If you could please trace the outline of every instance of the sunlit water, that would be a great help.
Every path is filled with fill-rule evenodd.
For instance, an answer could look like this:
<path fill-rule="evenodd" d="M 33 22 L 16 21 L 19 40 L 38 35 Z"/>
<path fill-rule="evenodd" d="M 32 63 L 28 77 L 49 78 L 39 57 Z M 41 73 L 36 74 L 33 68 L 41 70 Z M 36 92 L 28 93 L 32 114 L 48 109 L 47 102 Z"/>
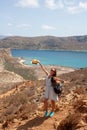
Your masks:
<path fill-rule="evenodd" d="M 30 65 L 32 65 L 31 62 L 32 59 L 36 59 L 40 60 L 42 64 L 47 65 L 53 65 L 64 66 L 76 68 L 83 68 L 87 67 L 87 52 L 73 51 L 62 51 L 46 50 L 14 50 L 16 49 L 12 50 L 12 55 L 15 57 L 20 57 L 24 59 L 25 60 L 25 64 Z"/>

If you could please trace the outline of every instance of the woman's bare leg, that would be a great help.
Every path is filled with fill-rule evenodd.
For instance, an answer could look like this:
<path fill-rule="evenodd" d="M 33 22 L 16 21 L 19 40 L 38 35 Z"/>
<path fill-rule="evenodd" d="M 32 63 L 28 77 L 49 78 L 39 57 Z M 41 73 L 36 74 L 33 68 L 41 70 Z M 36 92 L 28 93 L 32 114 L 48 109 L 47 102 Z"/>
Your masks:
<path fill-rule="evenodd" d="M 44 110 L 47 111 L 48 111 L 48 99 L 44 99 Z"/>
<path fill-rule="evenodd" d="M 54 100 L 51 100 L 52 110 L 52 112 L 54 112 L 56 107 L 56 104 Z"/>

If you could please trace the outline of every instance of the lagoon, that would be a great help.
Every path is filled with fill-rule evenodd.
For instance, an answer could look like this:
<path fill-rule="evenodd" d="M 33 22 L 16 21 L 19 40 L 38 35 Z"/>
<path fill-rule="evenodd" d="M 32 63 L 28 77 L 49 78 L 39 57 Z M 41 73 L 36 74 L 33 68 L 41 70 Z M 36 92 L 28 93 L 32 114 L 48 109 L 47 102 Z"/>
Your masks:
<path fill-rule="evenodd" d="M 40 60 L 42 64 L 47 65 L 52 65 L 63 66 L 75 68 L 83 68 L 87 67 L 87 52 L 73 51 L 61 51 L 57 50 L 59 51 L 49 50 L 19 50 L 13 49 L 12 51 L 11 49 L 12 56 L 16 57 L 20 57 L 24 59 L 25 60 L 24 64 L 28 65 L 32 65 L 31 62 L 32 59 L 36 59 Z"/>

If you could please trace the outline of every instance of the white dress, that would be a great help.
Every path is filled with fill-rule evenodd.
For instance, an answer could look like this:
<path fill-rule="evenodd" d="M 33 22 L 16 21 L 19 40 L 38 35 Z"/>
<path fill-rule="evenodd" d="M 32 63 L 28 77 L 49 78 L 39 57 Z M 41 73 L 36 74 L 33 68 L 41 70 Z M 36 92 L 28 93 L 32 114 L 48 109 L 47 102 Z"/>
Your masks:
<path fill-rule="evenodd" d="M 51 100 L 58 101 L 58 95 L 55 93 L 51 84 L 51 77 L 50 79 L 47 75 L 46 82 L 46 84 L 44 96 L 45 98 Z"/>

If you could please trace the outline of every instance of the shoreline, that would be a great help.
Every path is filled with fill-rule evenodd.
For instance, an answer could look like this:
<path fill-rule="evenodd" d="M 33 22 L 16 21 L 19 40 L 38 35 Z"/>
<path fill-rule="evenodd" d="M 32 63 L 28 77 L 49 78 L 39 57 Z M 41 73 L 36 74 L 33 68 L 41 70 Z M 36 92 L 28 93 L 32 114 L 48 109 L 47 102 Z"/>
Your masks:
<path fill-rule="evenodd" d="M 20 51 L 20 54 L 18 55 L 16 55 L 16 57 L 19 56 L 21 60 L 21 61 L 24 65 L 32 67 L 33 65 L 30 63 L 33 58 L 34 56 L 35 58 L 35 52 L 36 54 L 36 59 L 40 60 L 42 64 L 46 66 L 49 65 L 60 66 L 67 67 L 75 69 L 85 68 L 87 65 L 84 58 L 85 57 L 87 56 L 87 52 L 83 51 L 85 52 L 81 51 L 80 50 L 80 53 L 78 49 L 76 53 L 75 49 L 74 52 L 69 50 L 35 50 L 37 51 L 30 50 L 30 51 L 29 53 L 28 49 L 24 49 L 26 50 L 24 51 Z M 15 57 L 16 51 L 14 49 L 13 53 L 14 52 L 12 56 Z M 21 56 L 22 52 L 25 52 L 25 55 L 22 55 L 24 57 L 21 57 Z M 53 55 L 53 60 L 49 59 L 51 58 L 51 55 Z M 17 52 L 18 53 L 19 53 L 19 49 Z M 82 56 L 82 58 L 79 57 Z M 53 51 L 52 53 L 50 52 Z M 66 52 L 61 52 L 64 51 Z M 40 55 L 41 53 L 41 57 Z M 47 55 L 48 53 L 48 57 Z M 70 53 L 70 57 L 69 55 Z M 60 61 L 59 59 L 60 57 Z"/>
<path fill-rule="evenodd" d="M 43 51 L 64 51 L 69 52 L 67 51 L 76 52 L 86 52 L 87 54 L 87 50 L 68 50 L 58 49 L 52 50 L 54 49 L 35 49 L 34 50 Z M 33 50 L 33 49 L 10 49 L 13 50 Z"/>
<path fill-rule="evenodd" d="M 19 58 L 19 63 L 23 65 L 23 66 L 34 67 L 39 66 L 39 64 L 32 64 L 31 62 L 31 66 L 29 63 L 29 65 L 24 63 L 25 61 L 23 58 L 19 57 L 18 60 Z M 43 65 L 48 67 L 52 66 L 59 67 L 71 68 L 76 70 L 77 69 L 79 68 L 75 68 L 67 66 L 62 66 L 54 65 L 50 64 L 46 65 L 43 64 Z"/>
<path fill-rule="evenodd" d="M 35 77 L 36 76 L 38 80 L 44 79 L 46 76 L 42 69 L 41 68 L 38 64 L 36 65 L 28 65 L 24 64 L 24 60 L 21 60 L 20 58 L 19 63 L 23 66 L 21 67 L 29 68 L 33 69 L 35 73 Z M 72 72 L 76 70 L 77 70 L 77 69 L 69 67 L 62 66 L 52 65 L 45 65 L 45 67 L 49 73 L 51 69 L 52 68 L 56 68 L 57 72 L 57 76 L 59 76 L 59 75 L 67 73 Z"/>
<path fill-rule="evenodd" d="M 32 64 L 31 62 L 31 66 L 29 63 L 29 65 L 24 63 L 26 61 L 24 59 L 20 57 L 19 59 L 19 63 L 24 66 L 27 67 L 32 67 L 32 68 L 37 66 L 38 68 L 39 64 L 35 65 L 37 64 Z M 70 68 L 74 70 L 80 69 L 81 68 L 77 68 L 66 66 L 62 66 L 49 64 L 47 65 L 42 64 L 46 67 L 55 66 L 55 67 L 64 68 Z"/>

